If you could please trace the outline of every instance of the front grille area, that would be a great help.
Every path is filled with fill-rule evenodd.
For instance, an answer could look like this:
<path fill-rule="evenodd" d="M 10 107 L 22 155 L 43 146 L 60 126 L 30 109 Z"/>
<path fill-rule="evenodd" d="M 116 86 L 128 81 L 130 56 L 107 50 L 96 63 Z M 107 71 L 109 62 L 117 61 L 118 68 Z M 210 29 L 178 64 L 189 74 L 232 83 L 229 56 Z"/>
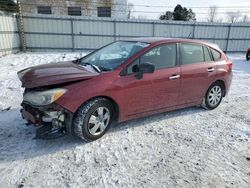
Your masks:
<path fill-rule="evenodd" d="M 21 105 L 25 111 L 29 112 L 34 118 L 35 120 L 35 125 L 41 125 L 42 123 L 42 117 L 44 114 L 44 112 L 43 112 L 37 108 L 35 108 L 30 105 L 23 102 Z"/>

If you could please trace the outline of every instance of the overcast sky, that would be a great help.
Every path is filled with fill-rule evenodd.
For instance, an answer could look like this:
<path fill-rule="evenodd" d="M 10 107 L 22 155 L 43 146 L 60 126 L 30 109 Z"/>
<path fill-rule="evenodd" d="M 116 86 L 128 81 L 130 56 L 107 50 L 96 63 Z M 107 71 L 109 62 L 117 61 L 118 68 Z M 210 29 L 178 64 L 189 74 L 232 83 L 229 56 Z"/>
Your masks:
<path fill-rule="evenodd" d="M 133 10 L 136 11 L 131 14 L 136 17 L 141 16 L 148 19 L 158 19 L 160 15 L 168 10 L 173 11 L 173 8 L 178 4 L 180 4 L 188 8 L 193 7 L 207 7 L 215 5 L 221 7 L 232 7 L 233 5 L 233 8 L 219 8 L 218 10 L 219 14 L 217 15 L 218 19 L 223 19 L 223 21 L 226 21 L 227 17 L 226 12 L 239 10 L 241 13 L 242 11 L 241 15 L 247 14 L 248 16 L 249 22 L 250 20 L 250 0 L 191 0 L 153 0 L 128 0 L 128 2 L 130 2 L 134 4 L 135 5 L 147 5 L 160 6 L 158 7 L 152 7 L 134 6 Z M 208 9 L 204 8 L 192 8 L 192 9 L 194 13 L 195 11 L 197 20 L 201 21 L 205 21 L 207 17 L 207 15 Z M 147 11 L 156 12 L 163 12 L 161 13 L 153 13 L 135 12 L 138 11 L 144 11 L 149 12 Z M 171 8 L 165 7 L 163 6 L 171 6 Z M 235 6 L 237 7 L 241 6 L 241 8 L 235 8 Z"/>

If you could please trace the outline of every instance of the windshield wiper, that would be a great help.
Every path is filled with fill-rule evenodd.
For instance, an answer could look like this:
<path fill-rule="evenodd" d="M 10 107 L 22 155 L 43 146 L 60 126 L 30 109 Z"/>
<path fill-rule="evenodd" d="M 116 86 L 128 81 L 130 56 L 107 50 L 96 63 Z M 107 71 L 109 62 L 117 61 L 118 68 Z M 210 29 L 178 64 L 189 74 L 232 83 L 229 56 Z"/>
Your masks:
<path fill-rule="evenodd" d="M 93 64 L 89 63 L 82 63 L 84 64 L 80 64 L 84 66 L 89 65 L 98 72 L 100 73 L 101 71 L 99 67 Z"/>
<path fill-rule="evenodd" d="M 112 68 L 100 67 L 98 68 L 102 70 L 100 71 L 112 71 Z"/>

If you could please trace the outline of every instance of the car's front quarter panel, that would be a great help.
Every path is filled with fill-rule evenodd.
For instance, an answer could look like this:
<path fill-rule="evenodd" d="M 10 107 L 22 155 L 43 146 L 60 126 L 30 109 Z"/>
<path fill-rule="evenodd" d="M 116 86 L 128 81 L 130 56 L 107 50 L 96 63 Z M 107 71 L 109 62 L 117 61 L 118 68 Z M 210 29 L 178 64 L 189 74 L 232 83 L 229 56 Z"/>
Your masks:
<path fill-rule="evenodd" d="M 75 113 L 82 104 L 91 99 L 97 97 L 105 97 L 110 98 L 118 105 L 120 114 L 122 114 L 123 110 L 123 101 L 119 94 L 121 89 L 119 86 L 115 84 L 117 79 L 119 79 L 119 71 L 114 71 L 112 72 L 103 73 L 96 77 L 91 79 L 73 83 L 64 87 L 67 91 L 62 97 L 58 99 L 58 100 L 54 102 L 59 105 L 73 113 Z"/>

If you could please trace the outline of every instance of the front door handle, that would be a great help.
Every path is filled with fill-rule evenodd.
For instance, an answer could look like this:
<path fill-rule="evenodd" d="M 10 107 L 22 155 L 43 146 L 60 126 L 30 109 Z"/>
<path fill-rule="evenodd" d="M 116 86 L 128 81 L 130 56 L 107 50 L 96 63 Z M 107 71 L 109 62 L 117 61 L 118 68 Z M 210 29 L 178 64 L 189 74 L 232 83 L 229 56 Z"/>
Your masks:
<path fill-rule="evenodd" d="M 180 75 L 178 74 L 174 75 L 173 75 L 169 77 L 170 80 L 174 80 L 180 78 Z"/>
<path fill-rule="evenodd" d="M 208 72 L 212 72 L 216 69 L 215 68 L 211 67 L 207 69 Z"/>

